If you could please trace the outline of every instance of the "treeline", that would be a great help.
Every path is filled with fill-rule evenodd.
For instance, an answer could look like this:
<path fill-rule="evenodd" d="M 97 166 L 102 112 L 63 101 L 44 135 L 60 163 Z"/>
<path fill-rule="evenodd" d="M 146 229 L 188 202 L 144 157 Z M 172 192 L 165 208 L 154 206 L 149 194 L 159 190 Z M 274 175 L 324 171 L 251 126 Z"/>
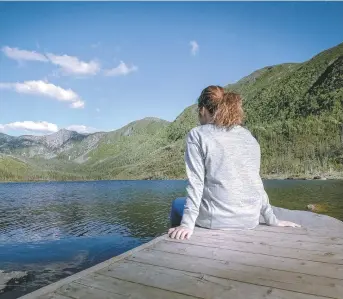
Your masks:
<path fill-rule="evenodd" d="M 262 156 L 262 173 L 267 174 L 303 175 L 335 174 L 343 171 L 342 124 L 336 120 L 329 117 L 319 116 L 321 117 L 311 116 L 303 119 L 288 120 L 283 122 L 276 122 L 273 124 L 259 125 L 251 126 L 251 130 L 258 140 L 261 146 Z"/>

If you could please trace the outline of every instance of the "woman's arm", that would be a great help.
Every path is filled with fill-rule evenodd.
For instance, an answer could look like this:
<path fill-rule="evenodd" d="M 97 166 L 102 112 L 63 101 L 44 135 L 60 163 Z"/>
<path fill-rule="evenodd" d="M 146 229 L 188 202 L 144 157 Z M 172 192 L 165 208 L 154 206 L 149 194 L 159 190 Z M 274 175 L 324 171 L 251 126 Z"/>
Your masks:
<path fill-rule="evenodd" d="M 185 159 L 186 169 L 188 180 L 187 192 L 188 194 L 181 223 L 179 227 L 174 228 L 169 231 L 170 237 L 180 239 L 190 237 L 194 229 L 195 223 L 199 213 L 199 210 L 203 194 L 204 182 L 205 171 L 203 154 L 198 140 L 194 135 L 192 131 L 188 135 L 186 145 Z"/>
<path fill-rule="evenodd" d="M 261 178 L 260 181 L 260 185 L 262 196 L 262 203 L 260 213 L 263 217 L 265 220 L 266 224 L 270 226 L 289 227 L 301 227 L 301 226 L 295 223 L 287 221 L 278 220 L 276 217 L 270 204 L 268 195 L 265 190 L 263 183 Z M 259 165 L 260 163 L 260 156 L 261 158 L 260 147 L 259 149 Z"/>
<path fill-rule="evenodd" d="M 266 192 L 264 190 L 264 197 L 262 201 L 261 214 L 264 218 L 267 225 L 271 226 L 288 227 L 301 227 L 300 225 L 289 221 L 285 221 L 279 220 L 277 219 L 269 202 L 269 198 Z"/>
<path fill-rule="evenodd" d="M 262 182 L 261 180 L 262 189 L 263 187 L 262 203 L 261 210 L 261 214 L 265 220 L 266 224 L 272 226 L 277 226 L 279 221 L 278 220 L 275 215 L 271 206 L 269 202 L 269 198 L 268 195 L 264 189 L 264 187 Z"/>

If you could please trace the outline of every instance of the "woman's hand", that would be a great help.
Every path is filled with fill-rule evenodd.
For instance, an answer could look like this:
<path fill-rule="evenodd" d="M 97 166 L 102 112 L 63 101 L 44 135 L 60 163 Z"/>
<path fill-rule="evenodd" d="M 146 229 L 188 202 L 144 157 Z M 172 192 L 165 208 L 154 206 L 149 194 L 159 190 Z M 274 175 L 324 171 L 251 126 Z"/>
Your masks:
<path fill-rule="evenodd" d="M 179 240 L 188 239 L 186 240 L 190 239 L 191 235 L 193 234 L 193 230 L 190 229 L 185 227 L 179 226 L 178 227 L 169 229 L 168 234 L 170 238 L 175 239 L 181 239 Z"/>
<path fill-rule="evenodd" d="M 277 226 L 282 227 L 301 227 L 301 225 L 288 221 L 283 221 L 279 220 L 277 224 Z"/>

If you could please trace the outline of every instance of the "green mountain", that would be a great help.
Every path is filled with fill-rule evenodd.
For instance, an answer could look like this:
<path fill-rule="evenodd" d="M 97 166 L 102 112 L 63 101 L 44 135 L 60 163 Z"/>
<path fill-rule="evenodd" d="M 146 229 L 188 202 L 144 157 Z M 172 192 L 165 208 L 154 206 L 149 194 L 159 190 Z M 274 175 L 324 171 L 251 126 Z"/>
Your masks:
<path fill-rule="evenodd" d="M 228 88 L 239 92 L 243 95 L 245 100 L 244 104 L 247 117 L 247 125 L 260 141 L 263 156 L 262 169 L 264 173 L 306 174 L 342 172 L 343 168 L 342 134 L 343 114 L 343 43 L 335 47 L 320 53 L 308 61 L 300 64 L 286 64 L 263 69 L 253 78 L 245 78 Z"/>
<path fill-rule="evenodd" d="M 266 67 L 253 73 L 234 84 L 227 85 L 226 89 L 238 92 L 243 96 L 246 115 L 246 125 L 258 139 L 262 150 L 262 175 L 267 176 L 312 176 L 324 174 L 330 176 L 343 176 L 343 49 L 343 43 L 317 55 L 305 63 L 290 63 Z M 131 123 L 120 129 L 109 133 L 81 134 L 65 130 L 46 136 L 25 136 L 15 137 L 0 133 L 0 180 L 35 180 L 39 179 L 62 180 L 97 179 L 150 179 L 185 178 L 183 157 L 185 136 L 190 129 L 197 125 L 196 105 L 187 108 L 172 124 L 156 118 L 148 118 Z"/>

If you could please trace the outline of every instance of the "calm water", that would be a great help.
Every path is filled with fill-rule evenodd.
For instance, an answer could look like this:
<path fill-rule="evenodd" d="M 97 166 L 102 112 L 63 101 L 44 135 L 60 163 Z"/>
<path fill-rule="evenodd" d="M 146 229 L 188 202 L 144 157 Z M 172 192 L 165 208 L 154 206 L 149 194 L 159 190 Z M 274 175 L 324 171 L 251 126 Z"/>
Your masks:
<path fill-rule="evenodd" d="M 169 224 L 168 216 L 171 202 L 174 198 L 185 195 L 186 182 L 182 181 L 103 181 L 99 182 L 22 183 L 0 184 L 0 270 L 12 270 L 29 271 L 30 275 L 29 281 L 12 290 L 0 295 L 1 299 L 15 298 L 28 292 L 124 252 L 166 232 Z M 266 181 L 265 185 L 273 205 L 295 209 L 305 209 L 308 203 L 321 203 L 327 206 L 329 215 L 343 220 L 343 181 Z"/>

